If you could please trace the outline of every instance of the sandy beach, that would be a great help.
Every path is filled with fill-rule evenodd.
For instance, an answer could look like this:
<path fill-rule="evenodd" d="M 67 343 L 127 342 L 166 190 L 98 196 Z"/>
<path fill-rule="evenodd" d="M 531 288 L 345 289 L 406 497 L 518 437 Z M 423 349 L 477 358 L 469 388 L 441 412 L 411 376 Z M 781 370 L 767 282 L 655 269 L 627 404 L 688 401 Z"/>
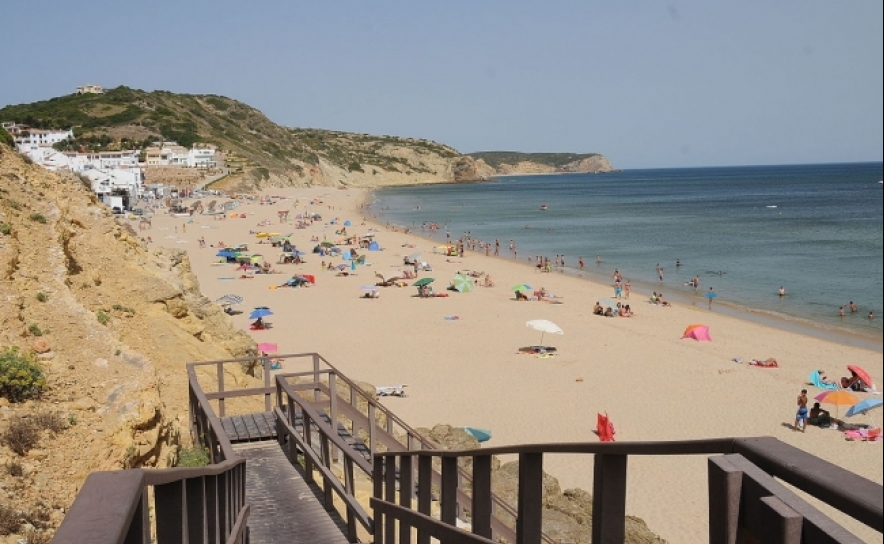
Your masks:
<path fill-rule="evenodd" d="M 318 352 L 350 377 L 380 386 L 406 384 L 407 398 L 383 398 L 383 402 L 413 427 L 431 427 L 437 423 L 485 428 L 494 432 L 489 445 L 595 441 L 596 413 L 607 412 L 615 426 L 617 441 L 664 440 L 738 436 L 773 436 L 882 484 L 882 443 L 850 442 L 839 431 L 810 427 L 803 433 L 792 430 L 798 392 L 806 387 L 811 398 L 822 392 L 807 383 L 809 373 L 823 368 L 831 378 L 847 375 L 847 363 L 867 369 L 880 389 L 882 382 L 881 353 L 767 327 L 720 313 L 703 305 L 662 307 L 649 303 L 649 293 L 633 289 L 628 301 L 636 315 L 630 318 L 608 318 L 592 315 L 594 302 L 613 296 L 612 286 L 557 272 L 542 273 L 524 261 L 467 252 L 462 258 L 433 253 L 441 241 L 389 229 L 362 214 L 365 189 L 275 189 L 269 194 L 286 196 L 270 206 L 248 201 L 234 211 L 246 217 L 220 220 L 215 216 L 171 217 L 159 209 L 150 229 L 138 232 L 157 246 L 187 250 L 203 293 L 212 300 L 228 292 L 243 296 L 243 314 L 231 317 L 236 326 L 248 330 L 248 310 L 259 305 L 272 308 L 271 329 L 251 333 L 257 342 L 277 342 L 281 353 Z M 706 541 L 706 458 L 689 458 L 630 458 L 627 513 L 645 519 L 651 530 L 673 543 Z M 322 268 L 322 262 L 349 263 L 312 253 L 314 238 L 333 240 L 346 219 L 348 235 L 362 235 L 373 229 L 382 251 L 357 250 L 367 261 L 345 277 Z M 380 298 L 364 299 L 362 287 L 404 272 L 403 257 L 420 251 L 432 270 L 419 276 L 435 278 L 433 288 L 448 297 L 417 298 L 414 286 L 379 288 Z M 230 246 L 245 243 L 280 272 L 246 278 L 215 256 L 220 242 Z M 590 457 L 550 456 L 543 467 L 565 487 L 593 488 Z M 307 253 L 304 264 L 278 264 L 279 249 L 261 243 L 250 231 L 291 232 L 293 245 Z M 558 348 L 553 358 L 520 353 L 518 348 L 538 344 L 542 334 L 525 326 L 527 320 L 548 319 L 563 329 L 564 335 L 544 335 L 543 343 Z M 478 286 L 467 294 L 444 289 L 457 272 L 467 270 L 491 274 L 495 287 Z M 555 294 L 557 302 L 515 302 L 512 286 L 523 283 Z M 881 535 L 836 512 L 832 516 L 866 542 L 881 542 Z M 275 288 L 294 274 L 314 274 L 316 285 L 297 289 Z M 686 326 L 697 323 L 708 325 L 712 342 L 681 338 Z M 295 214 L 320 213 L 324 219 L 296 230 Z M 882 425 L 881 409 L 851 418 L 851 422 Z M 775 358 L 779 368 L 749 366 L 749 360 Z M 289 223 L 280 225 L 278 210 L 290 210 Z M 847 407 L 823 406 L 842 418 Z"/>

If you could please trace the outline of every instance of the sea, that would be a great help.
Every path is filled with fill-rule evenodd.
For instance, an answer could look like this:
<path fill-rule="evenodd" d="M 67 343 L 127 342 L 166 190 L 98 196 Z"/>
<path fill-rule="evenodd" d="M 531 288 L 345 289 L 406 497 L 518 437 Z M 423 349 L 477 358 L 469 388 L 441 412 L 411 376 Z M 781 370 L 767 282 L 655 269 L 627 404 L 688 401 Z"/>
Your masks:
<path fill-rule="evenodd" d="M 709 287 L 713 287 L 715 310 L 770 325 L 881 351 L 884 298 L 882 290 L 882 179 L 883 163 L 861 163 L 623 170 L 611 173 L 501 176 L 487 182 L 425 185 L 378 189 L 374 193 L 368 210 L 380 221 L 421 232 L 423 226 L 436 223 L 435 239 L 445 241 L 447 232 L 453 241 L 463 236 L 489 242 L 500 239 L 500 256 L 514 258 L 508 244 L 515 243 L 517 259 L 564 256 L 564 272 L 609 283 L 616 268 L 630 281 L 635 292 L 663 292 L 668 300 L 706 306 Z M 700 281 L 696 291 L 687 283 L 697 275 Z M 853 301 L 858 311 L 849 311 Z"/>

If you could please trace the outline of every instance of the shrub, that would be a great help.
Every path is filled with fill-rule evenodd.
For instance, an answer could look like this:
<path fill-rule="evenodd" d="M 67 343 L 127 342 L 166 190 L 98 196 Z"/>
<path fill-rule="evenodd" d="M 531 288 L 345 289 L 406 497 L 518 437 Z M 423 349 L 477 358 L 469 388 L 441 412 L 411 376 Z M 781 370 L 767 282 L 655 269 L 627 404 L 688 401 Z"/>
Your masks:
<path fill-rule="evenodd" d="M 0 232 L 4 235 L 10 235 L 12 231 L 12 226 L 6 223 L 0 223 Z"/>
<path fill-rule="evenodd" d="M 99 310 L 96 315 L 98 322 L 103 325 L 107 325 L 107 324 L 110 320 L 110 316 L 102 310 Z"/>
<path fill-rule="evenodd" d="M 46 385 L 46 381 L 41 368 L 29 355 L 20 353 L 17 347 L 11 347 L 0 353 L 0 396 L 5 397 L 13 402 L 19 402 L 39 396 Z"/>
<path fill-rule="evenodd" d="M 18 419 L 9 425 L 5 432 L 0 437 L 0 441 L 16 453 L 20 455 L 25 455 L 29 451 L 39 442 L 40 436 L 40 430 L 31 419 Z"/>
<path fill-rule="evenodd" d="M 7 535 L 15 533 L 21 524 L 21 516 L 17 511 L 9 507 L 4 504 L 0 504 L 0 534 Z"/>
<path fill-rule="evenodd" d="M 36 299 L 41 302 L 45 302 L 48 300 L 48 296 L 44 293 L 42 292 L 38 292 L 36 296 Z"/>
<path fill-rule="evenodd" d="M 41 410 L 31 415 L 30 418 L 34 424 L 38 429 L 51 431 L 53 433 L 58 433 L 67 428 L 66 420 L 60 413 Z"/>
<path fill-rule="evenodd" d="M 13 459 L 11 462 L 7 462 L 6 466 L 7 472 L 10 476 L 15 477 L 20 477 L 24 475 L 24 469 L 21 463 Z"/>
<path fill-rule="evenodd" d="M 210 465 L 211 460 L 208 449 L 199 445 L 188 448 L 180 448 L 179 451 L 178 467 L 198 467 Z"/>
<path fill-rule="evenodd" d="M 37 324 L 33 324 L 29 325 L 28 329 L 31 335 L 36 336 L 38 337 L 43 335 L 44 333 L 43 332 Z"/>
<path fill-rule="evenodd" d="M 47 221 L 44 215 L 39 213 L 33 213 L 28 217 L 33 221 L 45 224 Z"/>

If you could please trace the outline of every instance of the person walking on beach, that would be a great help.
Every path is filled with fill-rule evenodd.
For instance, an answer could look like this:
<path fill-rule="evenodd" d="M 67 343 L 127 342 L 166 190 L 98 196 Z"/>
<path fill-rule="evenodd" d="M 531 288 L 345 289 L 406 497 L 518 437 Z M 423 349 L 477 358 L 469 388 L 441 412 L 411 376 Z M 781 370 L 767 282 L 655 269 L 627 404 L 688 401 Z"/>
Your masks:
<path fill-rule="evenodd" d="M 806 389 L 802 389 L 801 392 L 797 398 L 797 403 L 798 409 L 796 415 L 794 426 L 794 430 L 800 430 L 805 433 L 808 414 L 807 403 L 808 401 Z"/>
<path fill-rule="evenodd" d="M 713 300 L 717 295 L 713 290 L 713 289 L 710 285 L 707 295 L 706 295 L 708 299 L 708 306 L 711 311 L 712 306 L 712 302 Z"/>

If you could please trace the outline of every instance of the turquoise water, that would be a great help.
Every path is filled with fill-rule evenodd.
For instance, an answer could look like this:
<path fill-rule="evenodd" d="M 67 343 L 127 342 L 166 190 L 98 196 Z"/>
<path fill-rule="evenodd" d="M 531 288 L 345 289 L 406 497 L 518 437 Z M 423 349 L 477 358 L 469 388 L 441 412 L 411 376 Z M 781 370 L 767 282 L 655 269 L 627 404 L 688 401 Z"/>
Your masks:
<path fill-rule="evenodd" d="M 802 324 L 824 331 L 857 335 L 880 345 L 882 337 L 882 184 L 882 163 L 636 170 L 613 173 L 502 177 L 486 183 L 430 185 L 377 190 L 370 211 L 381 220 L 420 231 L 422 223 L 438 222 L 442 227 L 434 237 L 444 241 L 447 229 L 453 240 L 468 232 L 473 239 L 501 242 L 501 256 L 512 257 L 508 240 L 515 241 L 518 258 L 565 255 L 566 267 L 577 272 L 579 256 L 585 260 L 584 274 L 609 282 L 615 267 L 639 289 L 663 291 L 669 297 L 702 299 L 710 285 L 717 294 L 716 304 L 765 319 Z M 701 278 L 699 293 L 683 284 L 697 275 Z M 859 311 L 851 314 L 846 305 L 854 300 Z M 663 267 L 663 281 L 659 282 L 656 265 Z M 786 297 L 777 296 L 781 285 L 786 289 Z M 839 306 L 845 306 L 846 316 L 839 317 Z M 874 311 L 875 321 L 867 320 L 868 311 Z"/>

